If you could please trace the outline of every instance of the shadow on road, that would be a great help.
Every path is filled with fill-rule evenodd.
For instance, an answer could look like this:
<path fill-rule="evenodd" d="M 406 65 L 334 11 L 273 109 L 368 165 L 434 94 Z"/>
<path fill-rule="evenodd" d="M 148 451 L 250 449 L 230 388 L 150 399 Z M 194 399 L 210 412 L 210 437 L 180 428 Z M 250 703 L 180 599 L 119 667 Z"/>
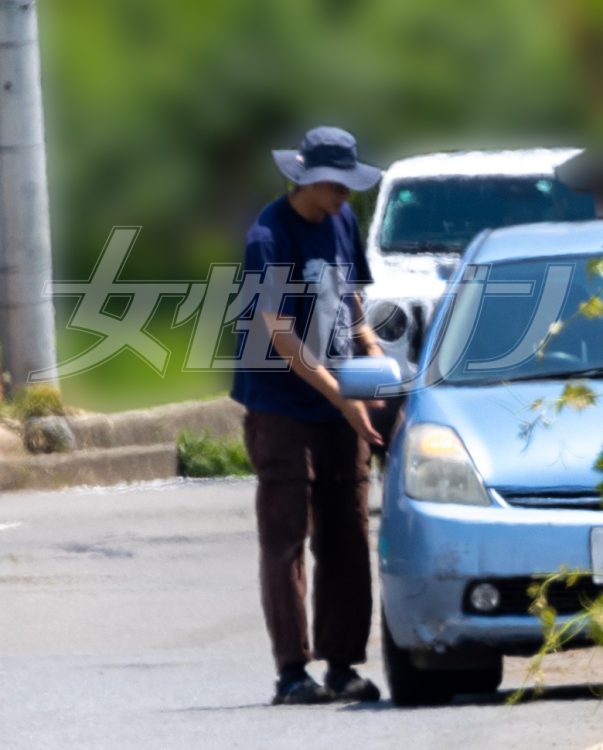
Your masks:
<path fill-rule="evenodd" d="M 245 710 L 253 710 L 273 707 L 268 701 L 267 703 L 255 703 L 239 705 L 213 706 L 193 706 L 184 708 L 172 709 L 161 709 L 156 713 L 166 713 L 170 714 L 185 713 L 208 712 L 225 712 Z"/>
<path fill-rule="evenodd" d="M 475 705 L 482 706 L 501 706 L 506 704 L 516 691 L 507 689 L 488 694 L 457 694 L 450 703 L 401 708 L 396 707 L 388 698 L 375 703 L 338 704 L 333 703 L 322 706 L 277 706 L 277 710 L 285 710 L 295 708 L 302 708 L 315 711 L 327 708 L 335 709 L 339 712 L 378 712 L 392 710 L 430 710 L 447 707 L 451 708 Z M 520 704 L 538 701 L 555 701 L 600 700 L 603 695 L 603 684 L 594 686 L 582 685 L 567 685 L 545 688 L 543 692 L 537 692 L 534 688 L 526 689 Z M 184 708 L 158 711 L 162 713 L 228 712 L 273 708 L 271 702 L 234 705 L 214 706 L 192 706 Z"/>
<path fill-rule="evenodd" d="M 414 707 L 399 708 L 394 705 L 391 700 L 383 700 L 376 704 L 352 704 L 341 706 L 340 710 L 354 712 L 365 711 L 372 712 L 392 709 L 405 710 L 421 710 L 448 707 L 460 707 L 473 705 L 486 706 L 498 706 L 505 705 L 514 694 L 516 690 L 500 690 L 495 693 L 481 694 L 457 694 L 450 703 L 426 705 Z M 544 688 L 543 692 L 538 692 L 532 688 L 525 690 L 523 697 L 518 705 L 538 701 L 564 701 L 587 700 L 600 700 L 603 696 L 603 684 L 601 685 L 567 685 Z"/>
<path fill-rule="evenodd" d="M 533 688 L 526 689 L 519 704 L 537 701 L 568 701 L 589 699 L 600 700 L 603 695 L 603 685 L 586 685 L 565 685 L 545 687 L 540 692 Z M 455 697 L 453 705 L 498 705 L 507 702 L 517 691 L 508 689 L 498 691 L 492 694 L 478 695 L 460 695 Z"/>

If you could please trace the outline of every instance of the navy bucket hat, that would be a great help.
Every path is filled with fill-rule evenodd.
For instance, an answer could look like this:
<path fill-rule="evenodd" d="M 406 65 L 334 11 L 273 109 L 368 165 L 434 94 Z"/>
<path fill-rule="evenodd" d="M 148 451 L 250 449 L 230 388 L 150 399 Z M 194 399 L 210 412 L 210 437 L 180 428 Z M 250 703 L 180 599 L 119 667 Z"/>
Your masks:
<path fill-rule="evenodd" d="M 381 170 L 376 167 L 358 162 L 357 157 L 356 139 L 348 132 L 336 127 L 321 126 L 306 132 L 299 150 L 273 150 L 272 154 L 277 166 L 283 175 L 294 183 L 301 186 L 322 182 L 333 182 L 344 185 L 352 190 L 363 191 L 372 187 L 381 179 Z"/>

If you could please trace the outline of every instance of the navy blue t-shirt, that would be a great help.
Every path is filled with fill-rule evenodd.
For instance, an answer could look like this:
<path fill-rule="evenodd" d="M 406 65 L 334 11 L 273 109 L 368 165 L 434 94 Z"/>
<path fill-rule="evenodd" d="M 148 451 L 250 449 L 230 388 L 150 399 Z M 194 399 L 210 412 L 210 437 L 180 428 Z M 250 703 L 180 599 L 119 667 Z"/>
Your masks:
<path fill-rule="evenodd" d="M 298 290 L 305 289 L 306 293 L 283 295 L 280 290 L 264 289 L 252 313 L 255 317 L 266 310 L 295 318 L 294 330 L 321 362 L 327 364 L 352 355 L 353 343 L 349 327 L 352 320 L 351 296 L 354 290 L 372 281 L 355 216 L 347 202 L 337 216 L 328 216 L 319 223 L 308 221 L 294 210 L 285 195 L 265 207 L 247 234 L 244 271 L 264 272 L 268 263 L 290 265 L 290 283 Z M 236 370 L 231 396 L 251 410 L 280 413 L 307 421 L 329 421 L 342 418 L 340 412 L 323 396 L 292 371 L 274 370 Z M 272 356 L 282 362 L 273 351 Z"/>

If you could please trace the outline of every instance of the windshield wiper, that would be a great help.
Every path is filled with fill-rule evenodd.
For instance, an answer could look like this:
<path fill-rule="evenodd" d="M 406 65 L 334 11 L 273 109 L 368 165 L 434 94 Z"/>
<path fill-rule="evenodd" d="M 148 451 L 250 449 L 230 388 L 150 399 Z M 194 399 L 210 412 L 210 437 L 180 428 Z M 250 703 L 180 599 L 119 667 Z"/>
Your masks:
<path fill-rule="evenodd" d="M 543 380 L 562 380 L 586 378 L 599 379 L 603 379 L 603 366 L 599 367 L 587 368 L 581 370 L 574 370 L 550 372 L 532 372 L 513 376 L 484 378 L 478 379 L 479 378 L 446 379 L 442 381 L 443 385 L 464 387 L 468 386 L 472 387 L 491 386 L 501 385 L 509 383 L 534 381 Z"/>
<path fill-rule="evenodd" d="M 500 378 L 499 382 L 522 382 L 536 380 L 564 380 L 580 378 L 591 378 L 596 379 L 603 378 L 603 366 L 572 370 L 549 372 L 533 372 L 510 377 Z M 493 379 L 485 382 L 493 383 Z"/>
<path fill-rule="evenodd" d="M 442 253 L 460 253 L 463 247 L 462 243 L 457 243 L 437 241 L 401 241 L 384 244 L 381 246 L 383 251 L 390 252 L 402 252 L 417 253 L 421 252 Z"/>

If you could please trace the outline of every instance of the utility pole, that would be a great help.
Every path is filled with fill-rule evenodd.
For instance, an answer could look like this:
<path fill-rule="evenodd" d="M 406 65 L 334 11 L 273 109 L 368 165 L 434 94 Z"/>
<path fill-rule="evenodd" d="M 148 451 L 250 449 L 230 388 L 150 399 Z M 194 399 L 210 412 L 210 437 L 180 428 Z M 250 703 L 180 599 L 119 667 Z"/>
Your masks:
<path fill-rule="evenodd" d="M 32 0 L 0 0 L 0 340 L 2 347 L 0 368 L 11 376 L 11 388 L 27 384 L 29 372 L 44 368 L 56 369 L 56 353 L 53 299 L 43 297 L 44 285 L 52 280 L 52 270 L 48 198 L 36 3 Z"/>

